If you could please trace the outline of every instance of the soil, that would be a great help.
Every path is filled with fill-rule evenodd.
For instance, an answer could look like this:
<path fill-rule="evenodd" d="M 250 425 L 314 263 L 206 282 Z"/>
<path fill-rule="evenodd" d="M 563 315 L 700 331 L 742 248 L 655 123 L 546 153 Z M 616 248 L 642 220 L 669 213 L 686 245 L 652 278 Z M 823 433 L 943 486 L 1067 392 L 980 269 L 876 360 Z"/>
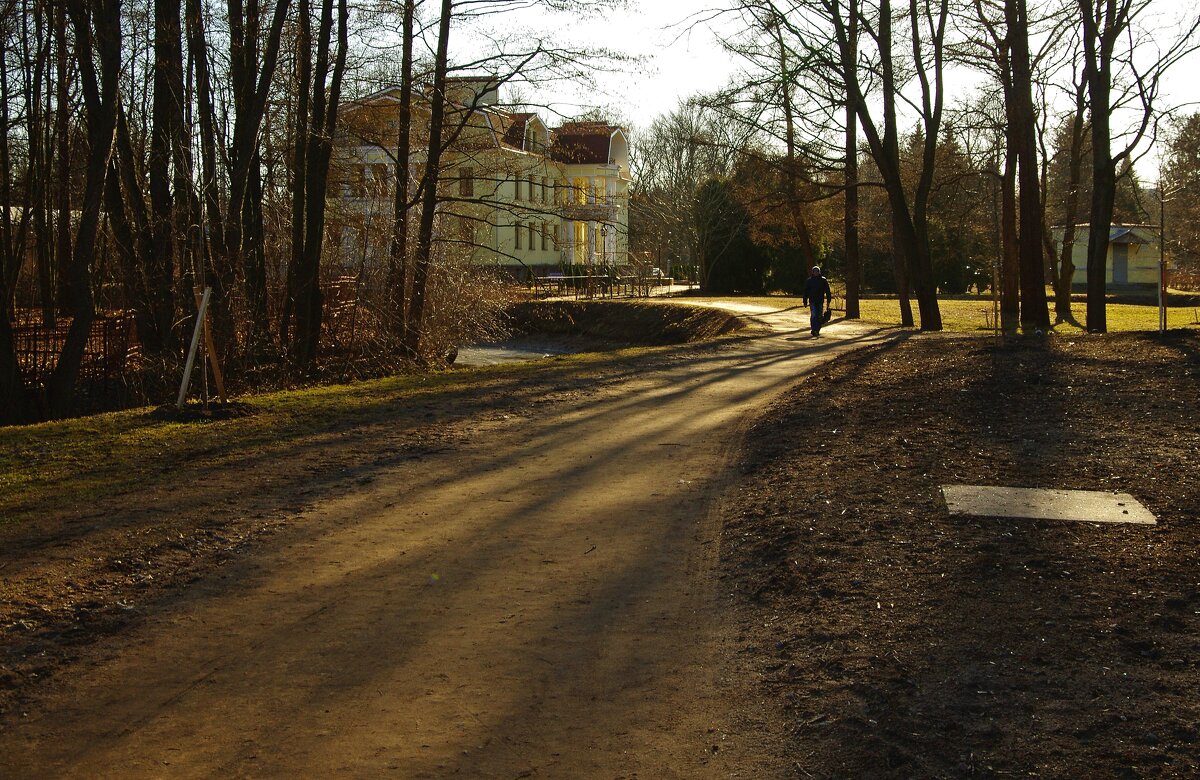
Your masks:
<path fill-rule="evenodd" d="M 721 496 L 746 425 L 773 397 L 838 353 L 892 337 L 889 331 L 842 324 L 817 341 L 803 333 L 790 310 L 760 312 L 775 330 L 713 343 L 614 355 L 560 368 L 503 373 L 421 405 L 388 404 L 353 416 L 276 454 L 241 452 L 216 462 L 164 463 L 165 478 L 121 496 L 97 496 L 89 505 L 0 531 L 0 659 L 8 688 L 0 724 L 0 777 L 364 776 L 443 777 L 777 777 L 781 756 L 760 746 L 758 694 L 743 684 L 716 573 Z"/>
<path fill-rule="evenodd" d="M 1053 338 L 997 344 L 987 339 L 913 336 L 841 322 L 809 340 L 800 309 L 755 309 L 767 332 L 492 380 L 429 403 L 359 415 L 276 457 L 248 451 L 217 463 L 163 464 L 169 478 L 0 533 L 0 777 L 360 776 L 447 777 L 1141 777 L 1199 773 L 1200 587 L 1195 538 L 1200 517 L 1200 440 L 1195 427 L 1200 340 L 1194 335 Z M 1117 490 L 1133 493 L 1159 517 L 1153 528 L 948 517 L 937 487 L 950 483 Z"/>
<path fill-rule="evenodd" d="M 550 370 L 528 375 L 518 383 L 483 379 L 469 392 L 447 394 L 440 399 L 401 410 L 390 407 L 371 417 L 336 426 L 318 447 L 296 447 L 280 460 L 247 451 L 219 462 L 176 462 L 163 452 L 162 479 L 126 494 L 100 496 L 68 513 L 45 512 L 36 523 L 0 527 L 0 719 L 22 709 L 47 678 L 72 665 L 98 641 L 136 626 L 146 613 L 210 571 L 253 551 L 256 544 L 295 523 L 322 500 L 361 489 L 373 481 L 378 470 L 451 452 L 468 437 L 470 427 L 538 409 L 553 409 L 608 390 L 641 368 L 662 362 L 661 356 L 632 361 L 622 358 L 591 364 L 580 370 Z M 613 333 L 624 341 L 577 334 L 571 351 L 614 350 L 639 340 L 660 343 L 694 341 L 742 329 L 746 325 L 728 312 L 664 304 L 618 302 L 538 304 L 518 307 L 516 321 L 526 329 L 558 322 L 565 333 Z M 155 420 L 198 424 L 256 413 L 250 402 L 213 402 L 206 407 L 191 402 L 180 411 L 168 404 L 147 412 Z"/>
<path fill-rule="evenodd" d="M 727 499 L 722 572 L 741 622 L 740 655 L 770 706 L 778 748 L 791 758 L 794 777 L 1193 777 L 1200 773 L 1200 555 L 1200 443 L 1196 413 L 1200 399 L 1200 337 L 1193 332 L 1150 335 L 1059 337 L 1008 342 L 917 337 L 893 349 L 877 347 L 844 356 L 782 398 L 750 431 L 739 485 Z M 939 485 L 969 484 L 1130 492 L 1156 514 L 1157 527 L 948 516 Z"/>

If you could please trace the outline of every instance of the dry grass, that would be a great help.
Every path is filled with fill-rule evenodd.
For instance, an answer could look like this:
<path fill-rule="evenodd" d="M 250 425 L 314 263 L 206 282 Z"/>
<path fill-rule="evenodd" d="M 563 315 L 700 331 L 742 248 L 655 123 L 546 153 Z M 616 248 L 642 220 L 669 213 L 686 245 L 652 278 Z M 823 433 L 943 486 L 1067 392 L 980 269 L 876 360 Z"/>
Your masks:
<path fill-rule="evenodd" d="M 216 467 L 252 452 L 266 457 L 310 442 L 315 447 L 349 427 L 382 419 L 397 419 L 414 406 L 438 403 L 439 399 L 485 394 L 491 389 L 557 376 L 586 376 L 615 361 L 629 360 L 656 348 L 634 348 L 607 353 L 588 353 L 559 357 L 551 363 L 543 362 L 477 367 L 245 396 L 236 399 L 253 407 L 253 415 L 205 422 L 166 422 L 151 417 L 149 407 L 27 426 L 0 428 L 0 525 L 19 522 L 30 516 L 159 483 L 168 484 L 174 471 L 185 464 L 209 464 Z"/>

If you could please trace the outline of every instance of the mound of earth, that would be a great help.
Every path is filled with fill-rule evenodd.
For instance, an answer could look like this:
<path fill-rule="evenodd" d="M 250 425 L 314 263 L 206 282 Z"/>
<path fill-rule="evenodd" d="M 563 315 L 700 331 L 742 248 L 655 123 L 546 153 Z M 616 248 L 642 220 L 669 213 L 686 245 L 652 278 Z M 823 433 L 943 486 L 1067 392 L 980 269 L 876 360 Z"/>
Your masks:
<path fill-rule="evenodd" d="M 665 303 L 622 301 L 537 301 L 518 304 L 511 309 L 512 326 L 516 331 L 525 333 L 573 334 L 631 343 L 650 344 L 671 344 L 695 342 L 731 333 L 744 327 L 743 322 L 734 314 L 714 308 Z"/>
<path fill-rule="evenodd" d="M 1144 335 L 1060 337 L 1001 345 L 991 341 L 924 337 L 848 355 L 783 398 L 750 433 L 743 480 L 729 500 L 722 563 L 740 615 L 743 657 L 772 710 L 778 742 L 803 777 L 1195 777 L 1200 763 L 1200 575 L 1196 553 L 1200 522 L 1200 443 L 1195 424 L 1200 373 L 1200 340 L 1195 333 L 1171 333 L 1165 339 Z M 943 483 L 1129 491 L 1158 517 L 1157 527 L 950 516 L 940 495 Z"/>
<path fill-rule="evenodd" d="M 205 422 L 251 416 L 256 413 L 255 407 L 248 403 L 233 401 L 227 402 L 212 402 L 206 405 L 189 401 L 181 409 L 173 404 L 165 404 L 154 409 L 148 414 L 152 419 L 171 422 Z"/>

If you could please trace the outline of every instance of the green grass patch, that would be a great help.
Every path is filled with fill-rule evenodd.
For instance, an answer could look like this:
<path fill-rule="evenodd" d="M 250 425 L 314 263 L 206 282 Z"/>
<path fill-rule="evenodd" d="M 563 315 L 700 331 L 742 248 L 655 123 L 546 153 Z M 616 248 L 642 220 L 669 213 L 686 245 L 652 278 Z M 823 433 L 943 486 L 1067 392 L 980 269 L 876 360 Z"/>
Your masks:
<path fill-rule="evenodd" d="M 992 326 L 992 302 L 990 298 L 958 297 L 954 298 L 939 298 L 939 308 L 943 322 L 943 330 L 950 332 L 988 333 Z M 1152 303 L 1143 304 L 1109 303 L 1107 307 L 1107 324 L 1110 332 L 1154 331 L 1158 329 L 1158 307 Z M 734 302 L 763 307 L 776 312 L 803 306 L 801 299 L 793 296 L 773 295 L 767 296 L 723 297 L 689 297 L 674 299 L 688 303 L 707 303 Z M 860 300 L 861 322 L 893 326 L 900 326 L 900 308 L 896 298 L 871 298 Z M 1167 307 L 1168 328 L 1200 327 L 1200 308 L 1188 307 Z M 1085 319 L 1085 303 L 1076 300 L 1071 306 L 1076 320 L 1082 324 Z M 1063 322 L 1054 328 L 1057 333 L 1080 333 L 1083 329 Z M 918 327 L 920 322 L 916 301 L 912 300 L 912 311 Z M 1054 312 L 1051 301 L 1050 313 L 1053 320 Z"/>
<path fill-rule="evenodd" d="M 987 332 L 993 327 L 993 303 L 987 298 L 973 299 L 939 299 L 944 330 L 954 332 Z M 1109 303 L 1107 307 L 1107 324 L 1110 332 L 1153 331 L 1158 329 L 1158 307 L 1152 304 Z M 868 299 L 859 302 L 863 321 L 890 325 L 900 325 L 899 303 L 895 300 Z M 1200 311 L 1189 307 L 1167 307 L 1167 328 L 1200 327 Z M 1082 325 L 1086 317 L 1085 303 L 1073 302 L 1072 310 L 1076 320 Z M 1081 333 L 1084 329 L 1062 322 L 1053 329 L 1061 333 Z M 914 300 L 913 313 L 919 327 L 920 317 Z M 1049 310 L 1053 320 L 1054 315 L 1053 302 Z"/>

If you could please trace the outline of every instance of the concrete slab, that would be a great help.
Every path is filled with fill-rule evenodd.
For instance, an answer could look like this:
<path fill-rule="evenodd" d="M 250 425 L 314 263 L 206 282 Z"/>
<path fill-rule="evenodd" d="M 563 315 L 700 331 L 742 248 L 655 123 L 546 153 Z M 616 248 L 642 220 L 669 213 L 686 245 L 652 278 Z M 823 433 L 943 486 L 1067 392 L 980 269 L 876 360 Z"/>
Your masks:
<path fill-rule="evenodd" d="M 993 517 L 1027 518 L 1084 522 L 1114 523 L 1157 524 L 1154 515 L 1129 494 L 1094 491 L 1017 488 L 962 485 L 943 485 L 942 492 L 951 514 L 958 514 Z"/>

